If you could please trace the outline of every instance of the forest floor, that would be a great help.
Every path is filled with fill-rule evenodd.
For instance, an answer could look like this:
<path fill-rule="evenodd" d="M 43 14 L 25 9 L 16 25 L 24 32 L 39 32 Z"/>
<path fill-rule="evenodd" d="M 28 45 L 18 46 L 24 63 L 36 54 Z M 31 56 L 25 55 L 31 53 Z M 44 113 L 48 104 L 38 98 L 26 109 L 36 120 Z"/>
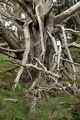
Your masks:
<path fill-rule="evenodd" d="M 14 91 L 12 90 L 12 86 L 14 81 L 17 74 L 17 69 L 16 69 L 12 71 L 5 71 L 16 66 L 10 62 L 8 61 L 12 60 L 5 56 L 0 55 L 0 120 L 80 120 L 80 98 L 73 96 L 67 96 L 65 93 L 61 92 L 61 93 L 54 91 L 48 97 L 44 99 L 39 101 L 36 106 L 36 111 L 33 115 L 33 113 L 30 113 L 30 100 L 26 94 L 26 91 L 30 85 L 30 83 L 20 81 L 20 87 L 16 87 L 18 88 Z M 80 82 L 79 83 L 80 85 Z"/>

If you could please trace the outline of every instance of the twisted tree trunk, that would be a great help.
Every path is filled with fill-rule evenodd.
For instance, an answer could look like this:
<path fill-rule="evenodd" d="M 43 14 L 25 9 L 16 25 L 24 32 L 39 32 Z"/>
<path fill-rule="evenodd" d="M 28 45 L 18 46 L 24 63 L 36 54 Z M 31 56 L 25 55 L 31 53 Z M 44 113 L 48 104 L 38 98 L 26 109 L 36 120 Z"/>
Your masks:
<path fill-rule="evenodd" d="M 68 68 L 64 66 L 64 59 L 67 59 L 67 63 L 68 61 L 71 67 L 72 66 L 74 74 L 74 80 L 76 80 L 76 71 L 74 63 L 68 47 L 69 46 L 71 46 L 67 44 L 67 37 L 65 32 L 65 28 L 61 25 L 56 25 L 62 23 L 63 25 L 63 21 L 70 17 L 76 12 L 80 9 L 80 2 L 79 2 L 70 8 L 60 14 L 55 16 L 54 10 L 56 7 L 52 0 L 12 0 L 13 4 L 14 4 L 15 1 L 24 12 L 26 14 L 26 18 L 24 19 L 16 18 L 14 14 L 14 19 L 10 18 L 10 16 L 8 16 L 17 26 L 21 26 L 21 29 L 24 37 L 23 37 L 25 49 L 24 54 L 23 51 L 15 52 L 17 58 L 23 61 L 18 65 L 20 65 L 20 69 L 18 72 L 16 79 L 15 79 L 13 88 L 15 89 L 22 75 L 24 80 L 25 79 L 26 79 L 30 81 L 31 78 L 34 81 L 30 90 L 35 88 L 35 86 L 38 82 L 39 83 L 38 87 L 39 89 L 42 82 L 42 86 L 44 86 L 46 80 L 46 84 L 50 85 L 50 90 L 51 88 L 52 90 L 54 85 L 57 85 L 63 88 L 63 89 L 67 94 L 67 92 L 64 87 L 63 84 L 61 84 L 60 80 L 62 76 L 61 73 L 61 71 L 65 72 L 64 70 L 64 69 Z M 3 33 L 5 41 L 7 42 L 10 48 L 15 50 L 20 49 L 18 50 L 23 49 L 24 51 L 24 47 L 22 47 L 20 43 L 20 39 L 15 36 L 10 32 L 6 29 L 1 20 L 0 19 L 1 32 Z M 69 78 L 71 78 L 65 73 L 63 73 Z M 76 85 L 75 81 L 73 81 L 74 84 Z M 49 89 L 47 88 L 46 88 L 47 92 Z M 72 30 L 73 32 L 75 31 L 73 30 Z M 62 58 L 65 57 L 67 58 Z M 39 92 L 42 90 L 38 91 Z M 63 38 L 62 36 L 63 34 Z M 51 85 L 52 83 L 52 87 Z"/>

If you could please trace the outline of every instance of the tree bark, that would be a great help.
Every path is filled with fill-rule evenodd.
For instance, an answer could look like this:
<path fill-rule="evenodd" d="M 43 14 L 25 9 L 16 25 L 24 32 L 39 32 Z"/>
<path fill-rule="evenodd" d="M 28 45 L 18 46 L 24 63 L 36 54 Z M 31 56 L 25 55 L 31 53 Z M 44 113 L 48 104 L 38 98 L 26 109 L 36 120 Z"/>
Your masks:
<path fill-rule="evenodd" d="M 78 2 L 78 3 L 68 9 L 60 14 L 56 16 L 55 17 L 55 24 L 59 24 L 72 15 L 80 9 L 80 2 Z"/>

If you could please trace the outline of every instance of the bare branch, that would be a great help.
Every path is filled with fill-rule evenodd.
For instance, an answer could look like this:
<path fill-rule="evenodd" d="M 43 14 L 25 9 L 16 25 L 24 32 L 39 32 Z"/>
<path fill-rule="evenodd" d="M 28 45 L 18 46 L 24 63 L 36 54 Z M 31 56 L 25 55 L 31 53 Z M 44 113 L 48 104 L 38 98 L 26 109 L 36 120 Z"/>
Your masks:
<path fill-rule="evenodd" d="M 54 73 L 47 70 L 46 72 L 44 69 L 43 69 L 32 64 L 27 64 L 23 66 L 27 67 L 31 67 L 43 72 L 44 73 L 48 74 L 54 77 L 59 79 L 60 77 L 61 76 Z"/>
<path fill-rule="evenodd" d="M 47 31 L 48 34 L 50 38 L 55 51 L 56 54 L 58 52 L 58 50 L 55 38 Z"/>
<path fill-rule="evenodd" d="M 66 48 L 68 55 L 70 61 L 73 62 L 73 60 L 71 56 L 70 52 L 67 45 L 67 40 L 64 27 L 62 25 L 61 28 L 63 33 L 64 39 L 65 50 Z M 74 64 L 72 64 L 73 69 L 74 73 L 74 81 L 76 78 L 76 70 Z"/>
<path fill-rule="evenodd" d="M 27 7 L 25 3 L 18 0 L 15 2 L 19 2 L 18 3 L 28 15 L 30 17 L 34 24 L 35 26 L 37 23 L 37 21 L 35 15 L 30 12 Z"/>
<path fill-rule="evenodd" d="M 24 25 L 24 30 L 25 44 L 25 51 L 24 52 L 22 61 L 22 65 L 25 65 L 28 59 L 28 55 L 30 51 L 30 38 L 29 29 L 27 25 L 25 27 Z M 13 90 L 15 90 L 19 80 L 23 72 L 24 68 L 24 66 L 21 66 L 19 72 L 18 70 L 18 74 L 14 82 Z"/>
<path fill-rule="evenodd" d="M 0 47 L 0 50 L 2 50 L 10 52 L 15 52 L 13 53 L 20 52 L 24 52 L 24 49 L 22 49 L 18 50 L 20 49 L 16 50 L 6 48 Z"/>
<path fill-rule="evenodd" d="M 12 54 L 8 52 L 1 50 L 3 51 L 0 51 L 2 54 L 12 58 L 17 59 L 17 56 L 14 54 Z"/>
<path fill-rule="evenodd" d="M 47 71 L 47 69 L 38 59 L 34 57 L 37 62 L 42 66 L 45 71 Z"/>
<path fill-rule="evenodd" d="M 54 66 L 52 66 L 51 70 L 52 72 L 57 65 L 57 70 L 59 70 L 59 66 L 61 53 L 62 49 L 61 50 L 61 45 L 60 40 L 59 43 L 60 43 L 58 47 L 57 44 L 57 42 L 53 36 L 47 31 L 48 34 L 52 42 L 52 44 L 54 48 L 56 54 L 53 55 L 58 57 L 56 57 L 56 64 L 55 62 Z"/>
<path fill-rule="evenodd" d="M 36 13 L 38 20 L 40 32 L 41 40 L 42 53 L 43 54 L 40 54 L 44 56 L 45 52 L 44 40 L 43 35 L 43 24 L 41 18 L 40 19 L 39 8 L 41 6 L 37 5 L 36 8 Z"/>
<path fill-rule="evenodd" d="M 80 31 L 76 31 L 72 29 L 66 28 L 65 27 L 65 31 L 69 31 L 75 34 L 76 36 L 77 34 L 80 38 Z"/>
<path fill-rule="evenodd" d="M 0 47 L 7 47 L 9 45 L 6 43 L 0 43 Z"/>
<path fill-rule="evenodd" d="M 6 101 L 18 102 L 18 100 L 16 99 L 7 98 L 3 100 Z"/>
<path fill-rule="evenodd" d="M 5 27 L 0 20 L 1 32 L 2 30 L 4 40 L 7 42 L 11 49 L 21 49 L 20 44 L 17 38 L 12 35 Z M 21 54 L 16 53 L 18 59 L 19 58 L 21 61 L 23 53 L 19 53 Z"/>
<path fill-rule="evenodd" d="M 71 60 L 65 59 L 61 57 L 61 59 L 70 63 L 76 65 L 80 66 L 80 64 L 73 62 L 69 61 Z"/>
<path fill-rule="evenodd" d="M 73 6 L 60 14 L 56 16 L 55 17 L 55 24 L 59 24 L 60 23 L 64 21 L 62 20 L 64 20 L 76 12 L 80 9 L 80 2 L 79 2 Z"/>
<path fill-rule="evenodd" d="M 46 13 L 44 13 L 44 19 L 46 19 L 48 17 L 54 6 L 53 3 L 48 9 Z"/>
<path fill-rule="evenodd" d="M 80 48 L 80 44 L 78 44 L 74 42 L 69 44 L 68 43 L 68 47 L 73 47 Z"/>

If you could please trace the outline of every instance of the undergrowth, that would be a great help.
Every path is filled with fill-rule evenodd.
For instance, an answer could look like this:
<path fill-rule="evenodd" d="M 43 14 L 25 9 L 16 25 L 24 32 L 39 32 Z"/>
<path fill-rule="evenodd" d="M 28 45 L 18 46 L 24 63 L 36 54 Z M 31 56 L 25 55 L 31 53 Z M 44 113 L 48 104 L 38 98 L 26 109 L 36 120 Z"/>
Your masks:
<path fill-rule="evenodd" d="M 16 76 L 16 71 L 15 71 L 12 73 L 5 73 L 0 71 L 0 120 L 80 120 L 80 102 L 79 98 L 77 98 L 73 96 L 68 96 L 64 95 L 64 98 L 61 93 L 60 95 L 54 91 L 50 93 L 50 97 L 47 97 L 46 99 L 38 101 L 37 105 L 36 106 L 36 112 L 34 114 L 30 112 L 30 107 L 31 101 L 26 94 L 26 89 L 28 88 L 29 84 L 30 83 L 20 81 L 20 89 L 18 86 L 17 89 L 14 91 L 12 91 L 12 88 L 13 82 Z M 3 62 L 0 62 L 0 66 L 3 68 L 0 70 L 4 71 L 9 68 L 14 66 L 13 64 L 8 62 L 4 62 L 7 58 L 7 60 L 9 59 L 5 56 L 0 56 L 0 60 Z M 17 100 L 16 102 L 10 101 L 5 101 L 5 99 L 13 99 Z"/>

